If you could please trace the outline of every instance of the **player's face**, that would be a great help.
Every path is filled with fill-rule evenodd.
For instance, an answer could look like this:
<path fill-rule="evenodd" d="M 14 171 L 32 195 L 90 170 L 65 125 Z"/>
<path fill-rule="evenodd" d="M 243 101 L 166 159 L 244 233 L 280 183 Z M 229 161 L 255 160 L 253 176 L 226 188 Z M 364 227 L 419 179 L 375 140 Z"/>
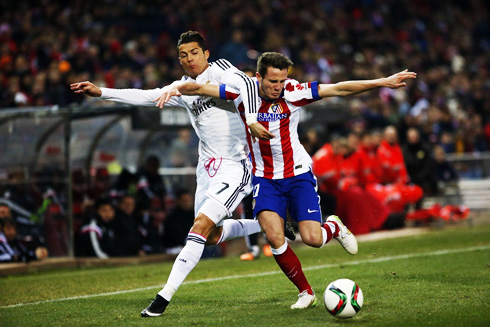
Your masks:
<path fill-rule="evenodd" d="M 204 51 L 199 46 L 198 42 L 191 42 L 183 44 L 179 47 L 179 60 L 184 70 L 190 77 L 194 78 L 201 74 L 208 66 L 209 50 Z"/>
<path fill-rule="evenodd" d="M 272 67 L 268 67 L 267 72 L 263 77 L 258 73 L 255 74 L 259 82 L 259 93 L 261 97 L 267 100 L 275 100 L 279 98 L 284 87 L 285 82 L 287 79 L 288 73 L 288 69 L 280 69 Z"/>

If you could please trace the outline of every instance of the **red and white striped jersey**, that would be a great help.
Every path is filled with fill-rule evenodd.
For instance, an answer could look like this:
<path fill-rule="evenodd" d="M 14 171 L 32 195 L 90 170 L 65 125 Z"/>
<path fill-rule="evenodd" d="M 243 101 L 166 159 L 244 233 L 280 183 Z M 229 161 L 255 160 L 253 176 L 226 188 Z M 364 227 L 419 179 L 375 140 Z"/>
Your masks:
<path fill-rule="evenodd" d="M 318 82 L 299 83 L 297 80 L 287 79 L 283 91 L 279 99 L 271 102 L 261 98 L 257 121 L 269 130 L 276 137 L 270 140 L 258 140 L 253 144 L 250 134 L 247 130 L 247 139 L 251 153 L 251 159 L 253 167 L 253 174 L 258 177 L 263 177 L 271 179 L 281 179 L 299 175 L 310 170 L 312 160 L 300 142 L 297 130 L 300 117 L 300 107 L 320 99 L 318 92 Z M 233 100 L 239 111 L 243 120 L 245 121 L 244 109 L 239 91 L 227 85 L 220 85 L 220 98 L 224 99 Z"/>

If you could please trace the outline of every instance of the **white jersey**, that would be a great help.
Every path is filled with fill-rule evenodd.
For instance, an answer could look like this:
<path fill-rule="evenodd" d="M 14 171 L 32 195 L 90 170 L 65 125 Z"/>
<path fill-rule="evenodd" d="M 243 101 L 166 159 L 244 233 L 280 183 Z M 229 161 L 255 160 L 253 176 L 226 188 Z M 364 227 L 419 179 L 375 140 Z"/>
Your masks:
<path fill-rule="evenodd" d="M 247 157 L 249 150 L 246 138 L 246 130 L 234 104 L 225 100 L 202 96 L 187 96 L 183 95 L 179 97 L 172 97 L 166 106 L 177 106 L 186 108 L 196 133 L 200 139 L 199 148 L 200 160 L 205 160 L 209 158 L 224 159 L 239 161 Z M 226 84 L 240 90 L 243 99 L 245 113 L 257 113 L 258 91 L 256 84 L 249 77 L 225 60 L 221 59 L 209 64 L 208 68 L 201 74 L 197 76 L 195 80 L 187 76 L 182 77 L 182 82 L 193 81 L 199 84 Z M 162 94 L 163 88 L 149 90 L 131 89 L 117 89 L 101 88 L 102 92 L 101 98 L 108 100 L 134 105 L 145 106 L 155 106 L 154 100 Z"/>
<path fill-rule="evenodd" d="M 281 179 L 300 175 L 310 170 L 312 160 L 300 142 L 297 130 L 299 122 L 300 108 L 305 105 L 320 99 L 318 92 L 318 82 L 299 83 L 297 80 L 287 79 L 283 91 L 278 100 L 270 101 L 261 98 L 257 121 L 270 131 L 276 137 L 270 140 L 262 140 L 252 143 L 250 134 L 246 132 L 249 145 L 252 150 L 251 155 L 254 176 L 272 179 Z M 234 101 L 239 111 L 243 111 L 240 91 L 227 85 L 220 87 L 220 98 Z"/>

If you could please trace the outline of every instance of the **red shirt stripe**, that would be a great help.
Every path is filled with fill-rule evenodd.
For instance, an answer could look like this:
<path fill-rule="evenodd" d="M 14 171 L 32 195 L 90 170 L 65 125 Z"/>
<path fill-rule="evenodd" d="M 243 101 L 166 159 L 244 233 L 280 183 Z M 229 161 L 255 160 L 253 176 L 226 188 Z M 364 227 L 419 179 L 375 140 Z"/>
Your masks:
<path fill-rule="evenodd" d="M 261 153 L 262 159 L 264 163 L 264 177 L 267 178 L 272 178 L 273 176 L 274 167 L 273 160 L 272 151 L 270 143 L 270 140 L 259 140 L 260 151 Z M 263 121 L 259 122 L 267 129 L 269 129 L 269 122 Z"/>
<path fill-rule="evenodd" d="M 290 119 L 288 114 L 288 117 L 280 121 L 280 131 L 282 151 L 283 155 L 284 169 L 283 174 L 284 178 L 290 177 L 294 177 L 294 163 L 293 152 L 290 135 Z M 282 98 L 281 103 L 285 109 L 284 113 L 290 114 L 289 108 Z"/>

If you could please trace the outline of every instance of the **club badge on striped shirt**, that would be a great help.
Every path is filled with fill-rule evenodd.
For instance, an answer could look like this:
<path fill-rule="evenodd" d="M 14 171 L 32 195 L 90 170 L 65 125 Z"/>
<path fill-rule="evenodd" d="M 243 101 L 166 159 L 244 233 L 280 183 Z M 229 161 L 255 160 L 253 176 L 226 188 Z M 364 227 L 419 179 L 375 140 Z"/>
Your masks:
<path fill-rule="evenodd" d="M 281 103 L 275 103 L 270 106 L 269 111 L 270 112 L 277 114 L 283 113 L 284 111 L 282 106 Z"/>

